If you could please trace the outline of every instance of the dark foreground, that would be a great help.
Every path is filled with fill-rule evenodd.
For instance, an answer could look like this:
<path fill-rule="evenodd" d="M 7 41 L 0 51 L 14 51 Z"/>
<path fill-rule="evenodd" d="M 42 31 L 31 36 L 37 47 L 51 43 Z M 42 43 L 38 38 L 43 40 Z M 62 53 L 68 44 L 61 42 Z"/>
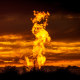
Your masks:
<path fill-rule="evenodd" d="M 72 67 L 62 68 L 56 68 L 58 69 L 51 71 L 53 70 L 49 71 L 44 71 L 43 68 L 39 70 L 37 68 L 35 71 L 34 67 L 30 72 L 26 72 L 26 68 L 24 67 L 22 68 L 23 70 L 24 71 L 20 70 L 20 72 L 15 68 L 17 67 L 5 67 L 5 71 L 4 69 L 0 74 L 0 80 L 80 80 L 80 74 L 74 73 L 76 72 L 72 73 L 69 69 Z M 77 67 L 74 67 L 74 70 L 76 68 L 77 70 Z M 47 68 L 44 69 L 47 70 Z"/>

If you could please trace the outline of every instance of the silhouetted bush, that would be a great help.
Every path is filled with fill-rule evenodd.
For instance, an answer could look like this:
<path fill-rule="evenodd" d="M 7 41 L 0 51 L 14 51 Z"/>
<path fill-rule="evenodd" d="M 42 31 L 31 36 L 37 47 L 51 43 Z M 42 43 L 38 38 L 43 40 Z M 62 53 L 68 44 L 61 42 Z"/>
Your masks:
<path fill-rule="evenodd" d="M 8 66 L 9 67 L 5 67 L 4 71 L 5 69 L 4 73 L 0 74 L 0 80 L 34 80 L 32 79 L 37 80 L 80 80 L 80 76 L 72 73 L 67 69 L 57 69 L 56 71 L 50 72 L 45 72 L 41 70 L 32 69 L 30 72 L 27 72 L 25 71 L 26 69 L 25 65 L 21 70 L 23 70 L 23 74 L 19 74 L 17 68 L 16 67 L 12 67 Z"/>

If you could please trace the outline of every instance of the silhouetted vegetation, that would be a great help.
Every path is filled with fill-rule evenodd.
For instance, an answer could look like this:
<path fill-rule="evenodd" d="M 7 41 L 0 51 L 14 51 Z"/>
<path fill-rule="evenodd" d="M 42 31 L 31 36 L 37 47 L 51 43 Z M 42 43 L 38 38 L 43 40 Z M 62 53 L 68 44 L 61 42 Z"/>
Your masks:
<path fill-rule="evenodd" d="M 30 70 L 32 71 L 28 72 L 26 71 L 26 67 L 25 66 L 20 68 L 14 67 L 13 67 L 7 66 L 9 67 L 5 67 L 2 74 L 1 72 L 0 75 L 0 80 L 80 80 L 80 75 L 78 74 L 73 73 L 69 70 L 67 69 L 74 68 L 79 68 L 74 66 L 74 67 L 69 66 L 66 68 L 58 68 L 54 71 L 51 71 L 47 72 L 43 70 L 43 68 L 39 70 L 40 69 L 36 69 L 34 68 Z"/>

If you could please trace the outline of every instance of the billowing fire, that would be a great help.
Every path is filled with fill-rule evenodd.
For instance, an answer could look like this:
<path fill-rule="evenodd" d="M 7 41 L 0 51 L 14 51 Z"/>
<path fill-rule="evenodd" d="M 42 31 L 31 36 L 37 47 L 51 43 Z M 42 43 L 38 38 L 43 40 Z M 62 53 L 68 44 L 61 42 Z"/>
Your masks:
<path fill-rule="evenodd" d="M 43 65 L 44 65 L 45 61 L 46 61 L 46 57 L 43 55 L 45 52 L 45 46 L 44 45 L 45 43 L 50 41 L 51 39 L 47 31 L 45 30 L 47 25 L 48 25 L 47 22 L 48 16 L 50 15 L 49 12 L 45 13 L 45 12 L 34 11 L 34 16 L 36 16 L 32 19 L 31 19 L 33 23 L 34 24 L 32 28 L 32 32 L 35 36 L 36 38 L 34 42 L 33 51 L 32 49 L 33 53 L 33 58 L 36 59 L 38 64 L 39 68 Z"/>
<path fill-rule="evenodd" d="M 47 44 L 45 49 L 45 44 L 49 42 L 51 38 L 49 36 L 48 32 L 45 30 L 47 25 L 48 25 L 47 22 L 49 20 L 47 20 L 50 14 L 48 13 L 50 12 L 45 13 L 45 12 L 34 11 L 34 15 L 35 17 L 31 19 L 33 24 L 34 24 L 32 28 L 32 32 L 35 36 L 35 41 L 31 41 L 33 40 L 30 34 L 25 35 L 21 34 L 0 34 L 0 66 L 17 66 L 15 67 L 24 66 L 29 66 L 29 68 L 35 66 L 37 67 L 38 64 L 39 68 L 43 65 L 52 66 L 62 66 L 62 65 L 66 66 L 71 65 L 71 66 L 75 65 L 80 67 L 80 41 L 73 41 L 75 42 L 69 41 L 51 41 L 49 45 L 48 46 Z M 46 59 L 46 57 L 47 58 L 47 62 Z M 45 62 L 46 61 L 46 64 Z"/>

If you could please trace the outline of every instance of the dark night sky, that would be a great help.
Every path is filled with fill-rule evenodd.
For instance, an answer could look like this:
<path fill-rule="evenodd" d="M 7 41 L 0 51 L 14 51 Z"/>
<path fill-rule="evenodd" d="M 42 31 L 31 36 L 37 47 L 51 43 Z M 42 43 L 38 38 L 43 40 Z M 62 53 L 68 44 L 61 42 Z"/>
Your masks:
<path fill-rule="evenodd" d="M 28 0 L 30 1 L 24 0 L 0 0 L 0 32 L 1 34 L 6 33 L 21 33 L 21 34 L 25 33 L 27 35 L 31 34 L 32 36 L 31 29 L 33 25 L 30 19 L 32 16 L 33 18 L 33 10 L 44 11 L 49 11 L 51 15 L 49 19 L 48 20 L 48 24 L 47 29 L 53 40 L 55 36 L 55 40 L 80 40 L 79 33 L 80 35 L 80 5 L 79 1 L 72 1 L 68 0 L 62 1 L 45 0 L 47 1 L 39 0 L 32 0 L 34 1 Z"/>

